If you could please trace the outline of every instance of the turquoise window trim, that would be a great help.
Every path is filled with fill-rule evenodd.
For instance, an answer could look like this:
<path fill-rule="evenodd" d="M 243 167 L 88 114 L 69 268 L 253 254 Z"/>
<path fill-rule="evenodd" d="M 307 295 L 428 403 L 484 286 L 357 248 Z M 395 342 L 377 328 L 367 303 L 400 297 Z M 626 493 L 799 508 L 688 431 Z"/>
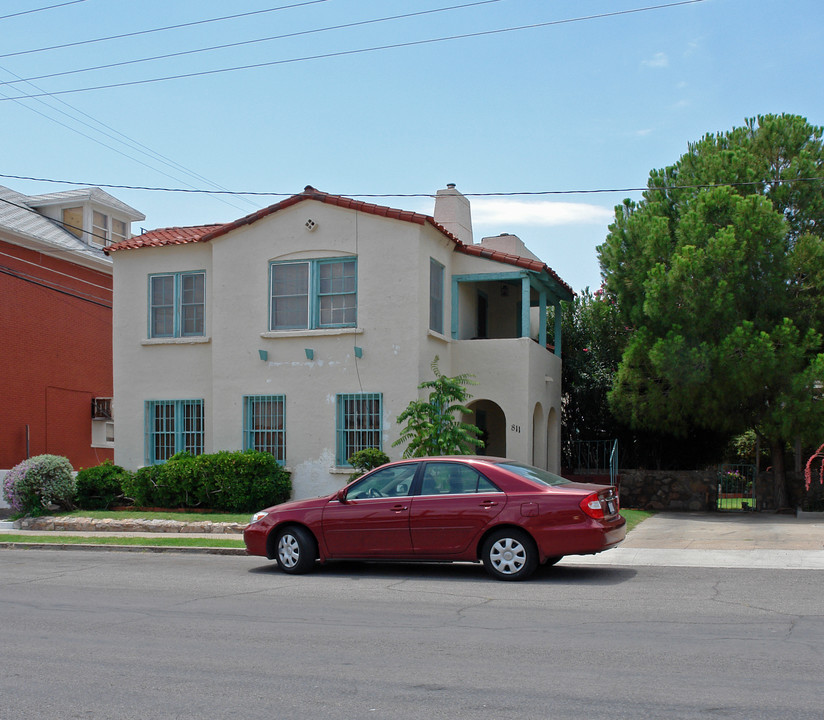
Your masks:
<path fill-rule="evenodd" d="M 163 463 L 175 454 L 184 451 L 197 455 L 204 453 L 205 428 L 204 403 L 203 399 L 189 399 L 185 400 L 147 400 L 144 404 L 144 456 L 146 465 L 155 465 Z"/>
<path fill-rule="evenodd" d="M 358 281 L 358 265 L 356 256 L 344 256 L 340 257 L 303 260 L 269 261 L 268 321 L 268 328 L 272 333 L 281 330 L 309 330 L 329 328 L 352 327 L 357 327 Z M 273 266 L 294 265 L 304 264 L 308 266 L 309 279 L 308 292 L 308 321 L 306 326 L 291 325 L 287 326 L 274 326 L 273 310 Z M 339 292 L 331 293 L 320 293 L 320 266 L 347 262 L 354 263 L 354 276 L 355 284 L 354 291 L 350 293 Z M 344 295 L 354 295 L 355 305 L 355 321 L 340 323 L 321 323 L 321 298 L 329 296 L 341 296 Z"/>
<path fill-rule="evenodd" d="M 243 395 L 243 449 L 263 451 L 272 454 L 280 465 L 285 465 L 286 435 L 285 408 L 285 395 Z M 265 408 L 266 403 L 273 407 Z"/>
<path fill-rule="evenodd" d="M 442 335 L 444 334 L 445 271 L 445 266 L 430 256 L 430 289 L 429 296 L 430 308 L 429 329 Z M 439 284 L 440 295 L 438 296 L 434 293 L 435 283 L 437 277 Z"/>
<path fill-rule="evenodd" d="M 562 353 L 562 310 L 561 301 L 556 299 L 554 303 L 555 315 L 554 340 L 554 353 L 557 357 L 561 357 Z"/>
<path fill-rule="evenodd" d="M 161 273 L 152 273 L 148 275 L 148 290 L 147 337 L 154 338 L 201 337 L 205 334 L 206 270 L 185 271 Z M 183 303 L 183 278 L 196 277 L 203 277 L 203 303 Z M 153 305 L 153 281 L 160 278 L 172 278 L 173 283 L 172 302 L 159 305 Z M 153 326 L 154 308 L 172 308 L 173 326 L 171 333 L 157 333 Z M 183 329 L 184 325 L 183 318 L 183 309 L 187 306 L 202 306 L 202 315 L 200 332 L 187 332 Z"/>
<path fill-rule="evenodd" d="M 382 393 L 340 393 L 336 397 L 336 467 L 351 467 L 347 459 L 355 452 L 367 448 L 376 448 L 382 451 L 382 424 L 383 408 Z"/>

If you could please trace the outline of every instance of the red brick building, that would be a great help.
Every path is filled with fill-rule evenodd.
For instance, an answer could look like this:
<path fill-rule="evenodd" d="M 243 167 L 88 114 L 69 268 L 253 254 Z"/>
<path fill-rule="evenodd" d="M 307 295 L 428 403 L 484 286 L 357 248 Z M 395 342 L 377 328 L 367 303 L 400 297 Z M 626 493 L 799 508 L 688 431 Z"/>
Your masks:
<path fill-rule="evenodd" d="M 101 250 L 104 245 L 131 237 L 131 222 L 144 219 L 143 215 L 96 187 L 38 196 L 26 196 L 0 186 L 0 469 L 9 469 L 27 457 L 44 453 L 65 455 L 76 469 L 92 466 L 113 458 L 114 424 L 112 401 L 112 263 Z"/>

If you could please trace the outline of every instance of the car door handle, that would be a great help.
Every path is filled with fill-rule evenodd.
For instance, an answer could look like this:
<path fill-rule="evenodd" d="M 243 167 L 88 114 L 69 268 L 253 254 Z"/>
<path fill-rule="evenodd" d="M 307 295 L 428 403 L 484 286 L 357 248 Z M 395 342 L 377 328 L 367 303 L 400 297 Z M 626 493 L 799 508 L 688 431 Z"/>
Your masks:
<path fill-rule="evenodd" d="M 392 511 L 396 513 L 403 512 L 407 510 L 408 510 L 408 506 L 400 504 L 397 504 L 391 508 Z"/>
<path fill-rule="evenodd" d="M 499 504 L 495 501 L 489 500 L 485 500 L 481 502 L 481 506 L 485 508 L 490 508 Z"/>

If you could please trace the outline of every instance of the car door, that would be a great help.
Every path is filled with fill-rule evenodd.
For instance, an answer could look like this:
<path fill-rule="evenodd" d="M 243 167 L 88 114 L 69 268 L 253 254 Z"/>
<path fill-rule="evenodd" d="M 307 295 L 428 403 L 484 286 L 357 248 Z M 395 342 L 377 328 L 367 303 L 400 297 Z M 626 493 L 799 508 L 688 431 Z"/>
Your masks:
<path fill-rule="evenodd" d="M 442 462 L 425 462 L 422 474 L 420 494 L 413 498 L 410 516 L 410 526 L 413 548 L 417 557 L 445 558 L 465 551 L 469 545 L 494 519 L 506 505 L 506 495 L 496 487 L 484 476 L 469 465 L 458 461 Z"/>
<path fill-rule="evenodd" d="M 414 462 L 380 468 L 370 473 L 350 487 L 344 500 L 331 500 L 324 508 L 322 519 L 322 530 L 330 558 L 411 558 L 413 554 L 409 525 L 409 517 L 412 485 L 420 463 Z"/>

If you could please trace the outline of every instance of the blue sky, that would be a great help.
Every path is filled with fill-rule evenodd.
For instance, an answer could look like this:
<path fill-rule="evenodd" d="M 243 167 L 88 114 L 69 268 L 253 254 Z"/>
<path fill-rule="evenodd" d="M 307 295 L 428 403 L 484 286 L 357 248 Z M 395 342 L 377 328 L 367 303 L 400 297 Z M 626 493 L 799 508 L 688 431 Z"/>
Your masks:
<path fill-rule="evenodd" d="M 742 124 L 745 118 L 766 113 L 795 113 L 824 126 L 824 6 L 820 0 L 699 0 L 497 0 L 469 5 L 469 0 L 143 0 L 4 0 L 0 9 L 0 114 L 4 136 L 0 158 L 0 183 L 30 195 L 72 188 L 62 182 L 36 182 L 7 176 L 23 176 L 85 184 L 204 189 L 294 194 L 307 185 L 342 195 L 427 195 L 452 182 L 471 199 L 476 242 L 485 235 L 513 232 L 576 290 L 601 284 L 595 248 L 603 241 L 615 207 L 625 197 L 638 198 L 651 170 L 674 163 L 692 140 Z M 105 188 L 146 215 L 145 229 L 228 221 L 281 199 Z M 432 214 L 434 202 L 430 197 L 381 197 L 373 202 Z M 257 14 L 156 32 L 145 31 L 243 13 Z M 138 32 L 142 34 L 91 43 L 85 41 Z M 190 51 L 227 44 L 236 46 L 196 53 Z M 369 22 L 414 12 L 417 16 Z M 178 74 L 190 77 L 144 83 Z M 251 65 L 259 67 L 223 72 L 210 72 Z M 175 57 L 133 62 L 172 53 Z M 70 42 L 72 46 L 32 52 Z"/>

